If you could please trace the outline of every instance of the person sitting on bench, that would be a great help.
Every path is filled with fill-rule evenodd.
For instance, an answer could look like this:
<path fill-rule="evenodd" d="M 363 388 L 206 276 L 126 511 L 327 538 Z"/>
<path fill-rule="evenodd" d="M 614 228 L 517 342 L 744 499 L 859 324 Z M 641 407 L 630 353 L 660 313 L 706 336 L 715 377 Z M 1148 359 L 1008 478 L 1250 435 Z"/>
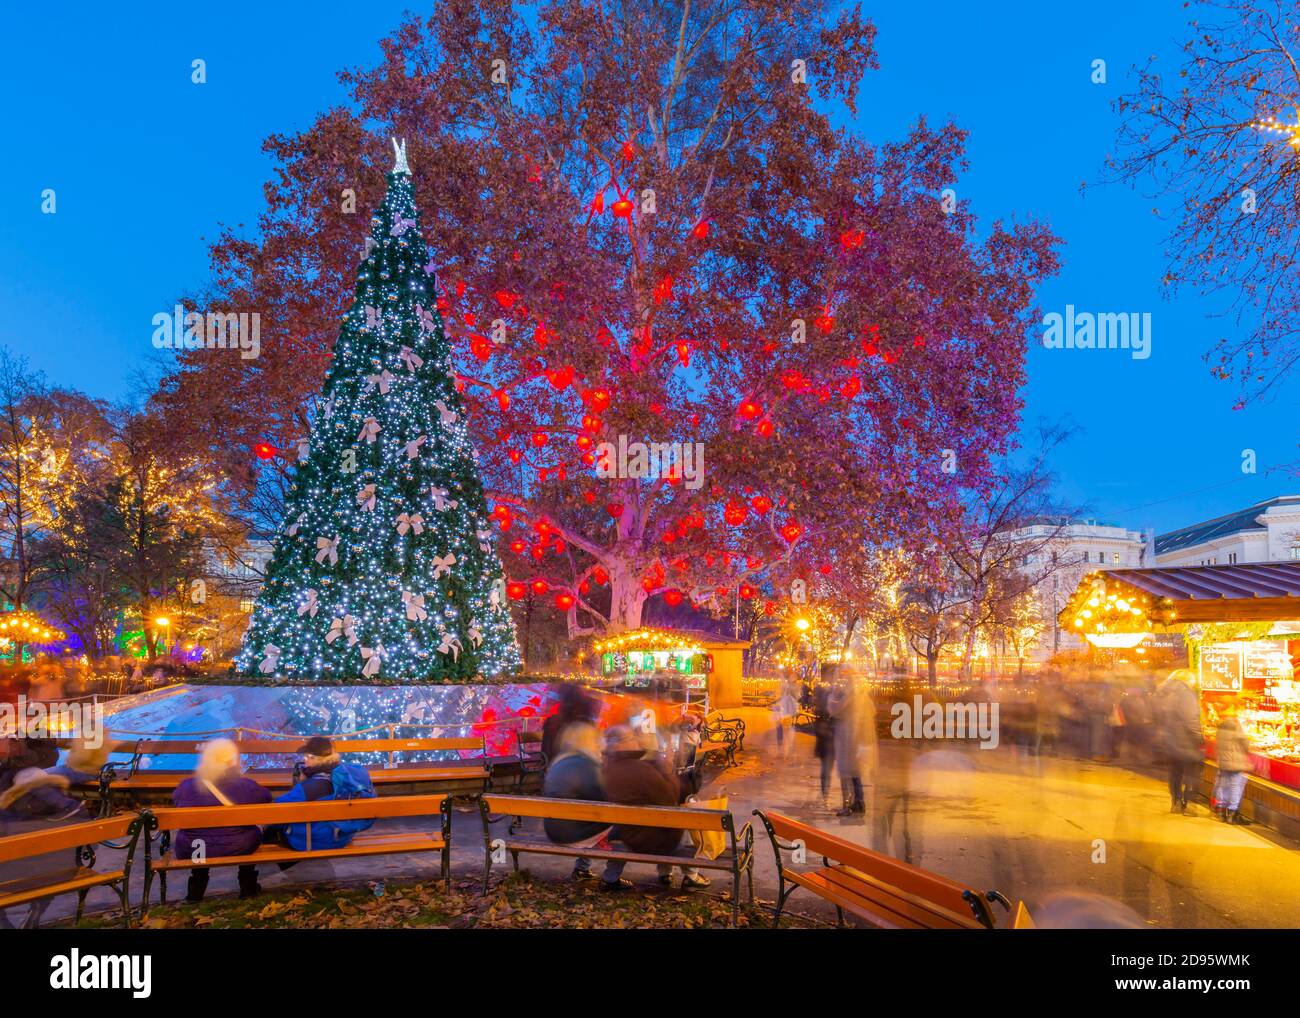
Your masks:
<path fill-rule="evenodd" d="M 304 802 L 377 797 L 368 771 L 363 766 L 342 763 L 330 739 L 324 736 L 310 737 L 298 751 L 303 755 L 303 779 L 274 801 L 278 803 Z M 347 846 L 358 833 L 374 825 L 373 817 L 353 820 L 319 821 L 290 824 L 268 829 L 268 836 L 298 851 L 331 850 Z M 295 863 L 280 863 L 281 869 L 286 869 Z"/>
<path fill-rule="evenodd" d="M 657 754 L 648 751 L 644 740 L 629 726 L 617 726 L 607 732 L 604 765 L 605 790 L 610 802 L 623 805 L 676 807 L 682 804 L 689 790 L 683 788 L 680 779 L 666 768 Z M 675 853 L 682 842 L 684 833 L 681 829 L 617 826 L 611 833 L 610 838 L 621 842 L 634 852 L 652 855 L 670 855 Z M 630 889 L 633 884 L 620 876 L 626 864 L 625 860 L 610 860 L 602 878 L 602 889 L 613 891 Z M 688 889 L 708 887 L 710 882 L 695 867 L 684 867 L 682 887 Z M 658 864 L 660 883 L 671 883 L 673 866 Z"/>
<path fill-rule="evenodd" d="M 49 828 L 87 821 L 92 818 L 83 804 L 67 795 L 68 781 L 60 776 L 48 774 L 37 766 L 27 766 L 34 758 L 20 754 L 0 765 L 0 836 L 31 833 Z M 0 882 L 56 874 L 67 868 L 68 852 L 56 852 L 0 864 Z M 49 902 L 50 898 L 30 902 L 23 924 L 25 928 L 36 928 Z M 13 929 L 4 909 L 0 909 L 0 929 Z"/>
<path fill-rule="evenodd" d="M 601 780 L 601 733 L 591 720 L 571 718 L 565 723 L 556 740 L 556 756 L 551 760 L 545 775 L 542 793 L 543 797 L 603 802 L 605 795 Z M 545 818 L 543 827 L 548 839 L 557 844 L 584 847 L 593 847 L 605 839 L 612 826 L 603 822 Z M 571 877 L 576 880 L 589 880 L 593 877 L 590 858 L 577 857 Z"/>
<path fill-rule="evenodd" d="M 193 775 L 180 783 L 173 795 L 173 804 L 179 808 L 245 805 L 271 802 L 271 794 L 266 788 L 241 774 L 239 749 L 232 740 L 217 739 L 206 743 Z M 262 841 L 261 829 L 255 825 L 177 830 L 172 851 L 177 858 L 213 858 L 249 855 L 256 851 Z M 190 870 L 186 901 L 193 904 L 202 901 L 208 885 L 210 872 L 206 866 Z M 238 869 L 239 898 L 247 898 L 260 894 L 256 866 L 242 864 Z"/>

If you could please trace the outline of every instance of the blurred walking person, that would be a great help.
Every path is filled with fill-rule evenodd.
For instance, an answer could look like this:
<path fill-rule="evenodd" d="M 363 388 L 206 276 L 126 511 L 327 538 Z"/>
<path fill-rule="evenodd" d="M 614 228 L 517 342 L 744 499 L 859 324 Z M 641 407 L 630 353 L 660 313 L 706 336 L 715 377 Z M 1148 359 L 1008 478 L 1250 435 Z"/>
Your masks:
<path fill-rule="evenodd" d="M 821 797 L 824 807 L 830 809 L 830 784 L 834 763 L 834 736 L 829 701 L 831 688 L 829 681 L 821 681 L 816 686 L 812 699 L 814 746 L 814 755 L 819 760 Z"/>
<path fill-rule="evenodd" d="M 790 689 L 789 681 L 782 679 L 779 684 L 777 698 L 770 707 L 774 722 L 777 752 L 782 759 L 788 759 L 791 745 L 794 741 L 793 719 L 798 716 L 798 705 Z M 789 743 L 785 738 L 785 727 L 786 719 L 791 719 L 791 730 Z"/>
<path fill-rule="evenodd" d="M 833 733 L 835 766 L 840 782 L 843 803 L 836 816 L 850 816 L 865 813 L 865 800 L 863 788 L 863 758 L 874 755 L 875 741 L 875 717 L 874 706 L 866 689 L 836 667 L 828 704 Z"/>
<path fill-rule="evenodd" d="M 595 724 L 588 720 L 575 719 L 567 722 L 559 733 L 554 757 L 549 760 L 542 791 L 544 797 L 598 802 L 606 799 L 602 778 L 601 734 Z M 607 839 L 612 826 L 602 822 L 545 818 L 544 829 L 549 840 L 562 846 L 595 847 Z M 589 857 L 579 856 L 575 861 L 572 877 L 576 880 L 589 880 L 594 878 Z"/>
<path fill-rule="evenodd" d="M 1238 720 L 1235 709 L 1228 708 L 1216 731 L 1216 758 L 1219 769 L 1214 795 L 1216 802 L 1215 810 L 1220 819 L 1229 824 L 1246 822 L 1240 815 L 1240 806 L 1251 768 L 1249 741 Z"/>
<path fill-rule="evenodd" d="M 1194 673 L 1186 669 L 1173 670 L 1157 692 L 1157 714 L 1162 734 L 1162 741 L 1167 760 L 1172 813 L 1190 814 L 1193 810 L 1189 802 L 1203 758 L 1203 738 L 1198 698 L 1194 688 L 1196 680 Z"/>
<path fill-rule="evenodd" d="M 599 706 L 584 687 L 576 683 L 565 683 L 558 688 L 556 710 L 545 719 L 542 731 L 541 752 L 548 761 L 554 758 L 560 750 L 562 732 L 568 725 L 575 722 L 594 723 L 599 715 Z"/>

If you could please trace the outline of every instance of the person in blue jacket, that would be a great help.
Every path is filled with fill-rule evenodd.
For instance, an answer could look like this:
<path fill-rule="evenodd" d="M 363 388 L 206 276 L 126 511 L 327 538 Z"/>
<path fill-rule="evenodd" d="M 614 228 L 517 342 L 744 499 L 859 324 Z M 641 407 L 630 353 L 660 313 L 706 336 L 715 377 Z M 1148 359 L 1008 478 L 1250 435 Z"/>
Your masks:
<path fill-rule="evenodd" d="M 276 799 L 277 803 L 304 802 L 376 797 L 375 791 L 368 772 L 363 766 L 342 763 L 329 737 L 317 736 L 309 739 L 299 750 L 303 757 L 303 778 L 287 792 Z M 283 825 L 275 829 L 275 838 L 297 851 L 323 850 L 344 847 L 350 843 L 356 834 L 373 826 L 374 818 L 361 818 L 353 820 L 321 821 Z"/>

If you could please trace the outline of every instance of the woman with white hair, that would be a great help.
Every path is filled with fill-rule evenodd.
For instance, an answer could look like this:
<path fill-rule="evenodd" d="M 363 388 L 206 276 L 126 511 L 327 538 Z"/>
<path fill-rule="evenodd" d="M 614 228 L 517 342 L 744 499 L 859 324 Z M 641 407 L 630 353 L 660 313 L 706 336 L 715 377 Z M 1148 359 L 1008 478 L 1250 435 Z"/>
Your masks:
<path fill-rule="evenodd" d="M 193 776 L 182 782 L 173 794 L 173 805 L 184 808 L 258 804 L 272 801 L 270 792 L 258 783 L 241 775 L 239 748 L 229 739 L 215 739 L 205 744 Z M 180 830 L 176 832 L 173 851 L 177 858 L 210 858 L 244 856 L 256 851 L 262 840 L 261 830 L 257 825 Z M 211 873 L 206 866 L 190 870 L 186 902 L 197 903 L 203 899 Z M 239 898 L 253 897 L 260 892 L 255 865 L 242 865 L 238 868 Z"/>

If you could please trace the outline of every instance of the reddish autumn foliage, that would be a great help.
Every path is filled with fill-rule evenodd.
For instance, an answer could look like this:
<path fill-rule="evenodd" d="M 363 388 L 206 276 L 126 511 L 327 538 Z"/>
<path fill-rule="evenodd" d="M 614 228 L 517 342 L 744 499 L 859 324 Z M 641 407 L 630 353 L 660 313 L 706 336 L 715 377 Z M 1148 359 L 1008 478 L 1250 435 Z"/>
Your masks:
<path fill-rule="evenodd" d="M 683 589 L 694 599 L 812 572 L 876 545 L 922 545 L 957 518 L 959 485 L 979 486 L 1017 423 L 1034 284 L 1056 268 L 1054 238 L 1039 224 L 976 228 L 967 209 L 944 215 L 937 196 L 963 169 L 963 131 L 919 122 L 904 140 L 878 147 L 833 126 L 826 112 L 839 104 L 854 112 L 862 75 L 875 65 L 874 26 L 821 0 L 711 4 L 560 2 L 543 7 L 532 29 L 503 4 L 453 0 L 384 39 L 381 64 L 342 75 L 354 103 L 325 113 L 305 132 L 266 141 L 277 168 L 255 242 L 227 231 L 213 247 L 213 297 L 264 310 L 263 356 L 253 363 L 195 353 L 159 397 L 207 435 L 213 454 L 239 460 L 256 441 L 292 449 L 323 374 L 363 243 L 365 211 L 381 199 L 391 133 L 406 137 L 447 325 L 490 493 L 511 511 L 495 518 L 503 530 L 547 527 L 561 548 L 507 559 L 507 568 L 535 592 L 565 591 L 572 630 L 637 624 L 647 596 Z M 671 474 L 651 481 L 596 477 L 600 442 L 703 443 L 704 485 Z M 960 474 L 942 472 L 943 449 L 955 450 Z M 358 214 L 341 211 L 344 189 L 355 191 Z"/>

